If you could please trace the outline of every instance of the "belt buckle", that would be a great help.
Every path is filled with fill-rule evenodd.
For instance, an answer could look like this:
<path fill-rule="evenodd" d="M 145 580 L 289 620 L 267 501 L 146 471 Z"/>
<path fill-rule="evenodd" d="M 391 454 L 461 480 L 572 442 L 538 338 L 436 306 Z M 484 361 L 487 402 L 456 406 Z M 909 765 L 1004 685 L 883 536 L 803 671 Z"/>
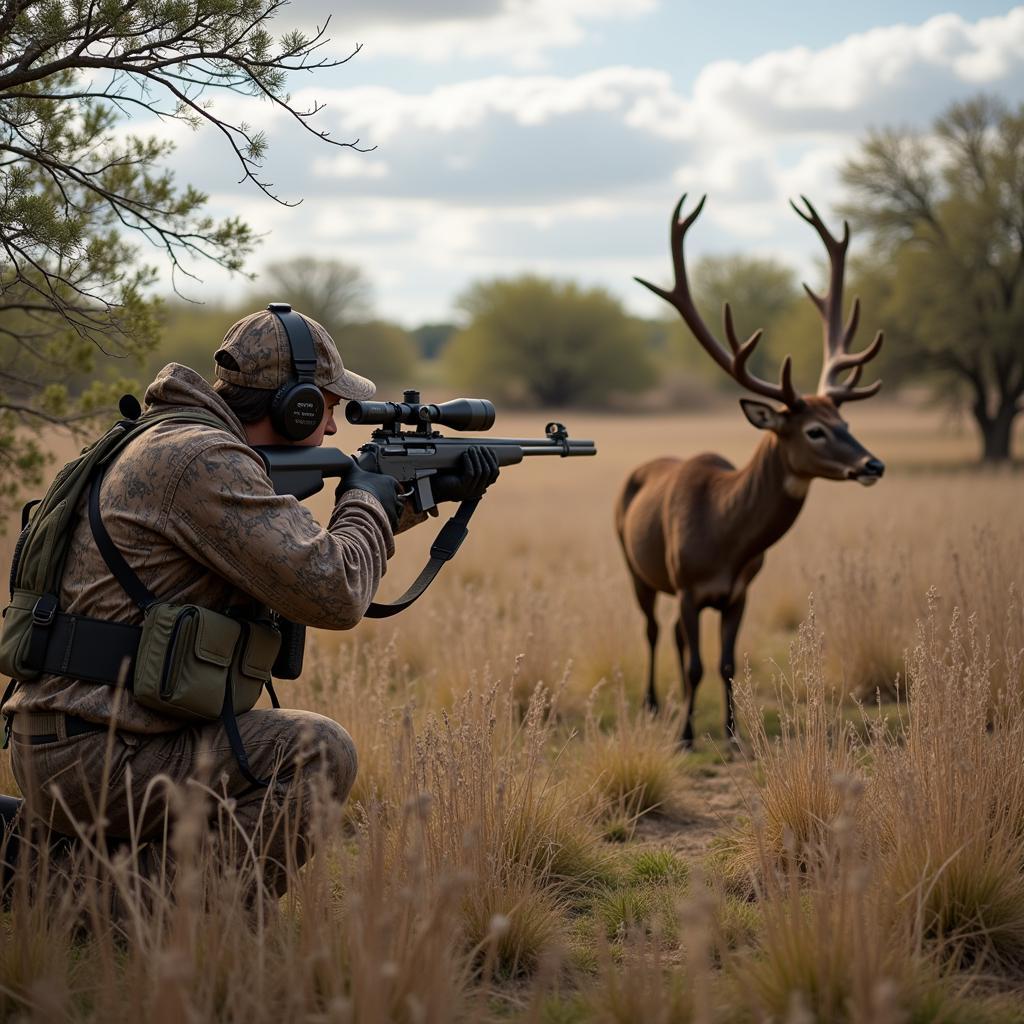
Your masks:
<path fill-rule="evenodd" d="M 43 626 L 47 626 L 51 625 L 57 611 L 57 599 L 54 595 L 48 594 L 44 594 L 38 599 L 33 608 L 32 613 L 32 620 L 35 625 Z"/>

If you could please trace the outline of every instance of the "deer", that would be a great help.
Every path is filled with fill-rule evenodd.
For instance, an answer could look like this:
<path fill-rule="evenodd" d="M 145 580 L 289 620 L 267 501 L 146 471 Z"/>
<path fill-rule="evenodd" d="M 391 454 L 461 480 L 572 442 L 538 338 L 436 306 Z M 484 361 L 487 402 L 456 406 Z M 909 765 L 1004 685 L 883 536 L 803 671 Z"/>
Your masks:
<path fill-rule="evenodd" d="M 869 487 L 881 480 L 885 466 L 854 437 L 839 411 L 842 403 L 870 398 L 880 390 L 881 381 L 858 387 L 865 365 L 877 355 L 885 338 L 881 330 L 861 352 L 848 351 L 860 319 L 860 300 L 855 298 L 847 321 L 843 321 L 843 285 L 850 229 L 844 220 L 842 240 L 832 235 L 808 198 L 801 196 L 806 210 L 789 201 L 796 213 L 816 230 L 828 254 L 830 269 L 828 288 L 824 296 L 803 285 L 823 320 L 824 359 L 816 394 L 800 394 L 793 385 L 791 355 L 784 358 L 777 383 L 754 376 L 747 365 L 764 332 L 760 329 L 741 342 L 737 336 L 729 303 L 723 305 L 723 325 L 728 348 L 715 336 L 697 311 L 687 279 L 683 246 L 686 234 L 703 209 L 706 195 L 685 219 L 680 218 L 686 199 L 685 193 L 673 210 L 670 233 L 674 286 L 667 290 L 638 277 L 634 279 L 674 307 L 705 352 L 740 386 L 757 397 L 739 399 L 748 422 L 766 434 L 747 464 L 739 470 L 719 454 L 705 453 L 688 458 L 660 457 L 639 466 L 628 477 L 616 501 L 615 524 L 639 606 L 645 617 L 649 654 L 645 706 L 654 713 L 659 707 L 655 683 L 655 653 L 660 628 L 654 612 L 657 594 L 669 594 L 680 602 L 675 632 L 683 690 L 682 749 L 692 748 L 695 695 L 703 676 L 699 631 L 700 612 L 709 607 L 720 612 L 721 650 L 719 669 L 725 688 L 725 735 L 731 748 L 739 747 L 732 693 L 737 638 L 750 585 L 764 564 L 765 552 L 790 530 L 804 505 L 812 479 L 850 480 Z"/>

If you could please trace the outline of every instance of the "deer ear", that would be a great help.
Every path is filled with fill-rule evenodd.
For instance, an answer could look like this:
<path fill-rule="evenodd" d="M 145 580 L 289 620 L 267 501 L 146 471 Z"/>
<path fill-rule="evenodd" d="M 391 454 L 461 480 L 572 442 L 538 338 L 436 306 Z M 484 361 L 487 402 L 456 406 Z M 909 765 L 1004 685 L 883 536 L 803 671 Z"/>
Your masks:
<path fill-rule="evenodd" d="M 760 401 L 743 398 L 740 402 L 741 407 L 750 423 L 759 429 L 768 429 L 777 432 L 781 430 L 784 424 L 784 415 L 768 404 Z"/>

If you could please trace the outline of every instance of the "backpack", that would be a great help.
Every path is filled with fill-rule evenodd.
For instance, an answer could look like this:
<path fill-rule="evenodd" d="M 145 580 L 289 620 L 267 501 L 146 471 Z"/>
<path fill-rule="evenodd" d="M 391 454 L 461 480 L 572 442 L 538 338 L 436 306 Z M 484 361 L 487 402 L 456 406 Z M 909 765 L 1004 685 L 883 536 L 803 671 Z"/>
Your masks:
<path fill-rule="evenodd" d="M 18 684 L 30 683 L 48 673 L 106 685 L 128 687 L 143 706 L 190 721 L 222 720 L 242 772 L 251 783 L 266 784 L 252 776 L 237 727 L 236 714 L 251 709 L 266 686 L 275 707 L 279 706 L 271 683 L 271 670 L 280 645 L 280 633 L 272 624 L 231 617 L 197 605 L 162 602 L 148 591 L 125 561 L 105 530 L 99 511 L 99 485 L 108 466 L 131 440 L 152 426 L 169 421 L 203 423 L 223 430 L 223 423 L 212 414 L 192 409 L 169 409 L 119 421 L 75 459 L 62 468 L 42 499 L 28 503 L 22 513 L 22 530 L 15 547 L 10 576 L 11 598 L 0 629 L 0 671 L 12 678 L 0 708 Z M 142 627 L 63 613 L 59 607 L 60 586 L 79 509 L 86 491 L 93 534 L 110 571 L 146 615 Z M 122 412 L 137 411 L 137 403 L 122 401 Z"/>

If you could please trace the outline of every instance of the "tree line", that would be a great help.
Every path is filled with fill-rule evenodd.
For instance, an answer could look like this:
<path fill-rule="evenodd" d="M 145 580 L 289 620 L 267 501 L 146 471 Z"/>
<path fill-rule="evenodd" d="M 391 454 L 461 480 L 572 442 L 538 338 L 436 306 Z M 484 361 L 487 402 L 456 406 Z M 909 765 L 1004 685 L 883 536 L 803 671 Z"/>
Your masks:
<path fill-rule="evenodd" d="M 154 293 L 157 260 L 169 266 L 177 291 L 211 263 L 242 274 L 250 269 L 258 235 L 238 217 L 212 218 L 206 195 L 162 168 L 174 145 L 164 137 L 127 132 L 124 115 L 133 108 L 210 129 L 246 181 L 272 202 L 291 204 L 261 174 L 269 140 L 260 128 L 231 118 L 231 104 L 210 104 L 211 96 L 259 95 L 325 144 L 360 149 L 359 140 L 335 140 L 316 125 L 319 106 L 297 107 L 287 90 L 288 77 L 346 63 L 349 58 L 323 58 L 324 33 L 272 32 L 284 0 L 158 0 L 142 5 L 122 0 L 0 0 L 0 469 L 0 503 L 39 478 L 45 455 L 32 426 L 44 423 L 73 427 L 111 407 L 127 376 L 140 376 L 175 345 L 186 355 L 219 336 L 231 311 L 164 301 Z M 1024 407 L 1024 109 L 984 95 L 952 106 L 924 132 L 887 127 L 869 133 L 842 170 L 845 206 L 860 253 L 850 270 L 850 293 L 859 292 L 872 323 L 885 327 L 889 340 L 877 366 L 891 388 L 909 384 L 969 413 L 978 428 L 984 458 L 997 463 L 1011 457 L 1014 422 Z M 260 281 L 260 304 L 271 286 L 331 328 L 351 364 L 386 384 L 403 385 L 428 365 L 436 380 L 510 402 L 606 406 L 656 397 L 666 407 L 685 407 L 719 384 L 678 322 L 632 318 L 606 290 L 532 276 L 475 282 L 458 300 L 452 324 L 430 324 L 410 332 L 376 314 L 365 277 L 341 260 L 270 264 Z M 767 336 L 755 373 L 792 351 L 797 376 L 815 372 L 819 327 L 791 269 L 770 260 L 725 255 L 695 266 L 694 292 L 708 319 L 729 299 L 743 335 L 763 326 Z"/>
<path fill-rule="evenodd" d="M 636 318 L 607 290 L 531 274 L 474 282 L 456 300 L 452 322 L 426 324 L 410 330 L 377 315 L 369 280 L 361 268 L 343 261 L 305 256 L 269 264 L 245 293 L 231 305 L 169 302 L 159 311 L 160 342 L 146 359 L 143 377 L 171 360 L 184 362 L 206 373 L 212 372 L 212 350 L 229 323 L 276 296 L 327 326 L 349 365 L 393 392 L 417 384 L 425 374 L 429 386 L 487 396 L 513 406 L 667 409 L 700 405 L 708 393 L 729 388 L 710 368 L 675 320 Z M 818 321 L 802 315 L 794 272 L 773 260 L 741 257 L 707 257 L 696 265 L 697 290 L 707 311 L 719 310 L 726 296 L 733 298 L 749 322 L 781 327 L 780 336 L 791 337 L 794 323 L 802 334 L 798 347 L 801 363 L 810 368 L 818 357 L 819 342 L 812 332 Z"/>

